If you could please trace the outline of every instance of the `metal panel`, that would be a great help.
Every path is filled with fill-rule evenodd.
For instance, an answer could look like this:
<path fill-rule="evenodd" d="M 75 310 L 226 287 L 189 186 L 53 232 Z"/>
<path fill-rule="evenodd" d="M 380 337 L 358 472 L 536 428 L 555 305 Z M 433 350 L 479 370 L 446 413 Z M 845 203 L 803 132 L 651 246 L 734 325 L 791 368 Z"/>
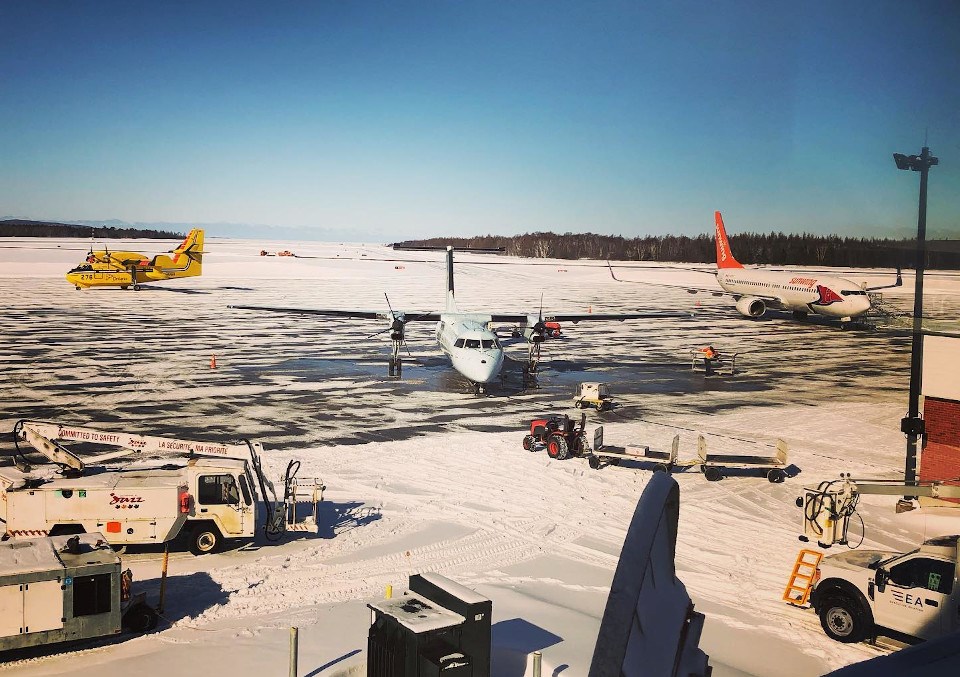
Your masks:
<path fill-rule="evenodd" d="M 15 636 L 21 634 L 23 625 L 23 593 L 20 585 L 9 585 L 0 587 L 0 637 Z"/>
<path fill-rule="evenodd" d="M 49 580 L 26 584 L 23 596 L 23 612 L 24 632 L 32 633 L 63 628 L 63 593 L 60 580 Z"/>

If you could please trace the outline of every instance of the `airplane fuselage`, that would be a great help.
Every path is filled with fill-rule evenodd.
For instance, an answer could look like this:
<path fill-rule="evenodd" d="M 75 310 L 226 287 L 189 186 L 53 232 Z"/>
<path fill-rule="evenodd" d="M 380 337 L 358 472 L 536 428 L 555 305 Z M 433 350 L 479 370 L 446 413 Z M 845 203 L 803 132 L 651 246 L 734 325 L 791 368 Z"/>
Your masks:
<path fill-rule="evenodd" d="M 441 351 L 448 356 L 454 369 L 474 383 L 483 384 L 490 382 L 500 374 L 504 358 L 504 352 L 497 336 L 488 329 L 489 315 L 453 312 L 441 313 L 441 319 L 436 326 L 436 338 Z"/>
<path fill-rule="evenodd" d="M 760 298 L 771 297 L 779 299 L 780 309 L 803 313 L 813 313 L 833 318 L 851 319 L 869 311 L 871 304 L 866 292 L 854 282 L 840 277 L 819 277 L 801 272 L 782 272 L 737 268 L 722 268 L 717 271 L 717 281 L 725 291 L 744 297 L 756 296 Z"/>

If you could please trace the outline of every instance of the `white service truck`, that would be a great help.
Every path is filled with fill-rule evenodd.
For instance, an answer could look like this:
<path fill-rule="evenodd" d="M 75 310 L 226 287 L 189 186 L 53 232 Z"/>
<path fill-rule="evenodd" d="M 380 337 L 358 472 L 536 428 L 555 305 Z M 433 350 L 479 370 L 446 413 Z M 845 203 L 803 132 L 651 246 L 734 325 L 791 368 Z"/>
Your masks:
<path fill-rule="evenodd" d="M 47 422 L 19 421 L 14 430 L 18 456 L 16 465 L 0 467 L 0 521 L 4 530 L 2 538 L 31 538 L 81 533 L 101 532 L 110 544 L 118 548 L 133 544 L 164 543 L 187 531 L 191 550 L 197 555 L 216 551 L 226 539 L 252 538 L 261 526 L 267 538 L 273 541 L 287 530 L 317 533 L 317 509 L 324 487 L 317 479 L 306 483 L 296 481 L 297 461 L 288 464 L 282 501 L 278 501 L 273 484 L 264 477 L 260 464 L 261 444 L 246 441 L 236 444 L 221 444 L 113 432 Z M 122 447 L 121 450 L 84 458 L 58 441 Z M 20 450 L 20 442 L 28 442 L 52 462 L 31 466 Z M 143 462 L 108 465 L 109 461 L 128 455 L 163 457 Z M 314 504 L 312 513 L 299 521 L 296 508 L 301 497 Z M 265 515 L 260 517 L 258 499 L 265 503 Z"/>
<path fill-rule="evenodd" d="M 878 634 L 899 634 L 921 639 L 930 639 L 960 630 L 960 571 L 958 567 L 958 535 L 945 535 L 924 541 L 920 548 L 906 553 L 856 549 L 822 558 L 813 574 L 810 601 L 820 618 L 822 627 L 828 636 L 842 642 L 858 642 Z M 960 486 L 938 481 L 862 480 L 841 475 L 840 479 L 821 482 L 817 487 L 807 487 L 796 504 L 803 509 L 803 534 L 799 540 L 806 542 L 813 540 L 822 548 L 848 543 L 849 524 L 862 494 L 938 498 L 960 498 Z M 898 511 L 912 508 L 912 502 L 905 499 L 898 502 Z"/>
<path fill-rule="evenodd" d="M 960 581 L 958 577 L 958 535 L 928 539 L 916 550 L 906 553 L 854 550 L 825 557 L 821 561 L 814 576 L 815 583 L 810 599 L 827 635 L 840 642 L 858 642 L 876 634 L 878 628 L 921 639 L 931 639 L 960 630 Z"/>

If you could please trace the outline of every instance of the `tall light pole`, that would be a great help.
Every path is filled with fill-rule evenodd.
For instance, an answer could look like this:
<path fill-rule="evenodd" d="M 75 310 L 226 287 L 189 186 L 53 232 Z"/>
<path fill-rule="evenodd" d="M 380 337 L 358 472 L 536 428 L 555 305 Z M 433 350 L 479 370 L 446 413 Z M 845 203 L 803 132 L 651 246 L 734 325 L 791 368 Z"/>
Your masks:
<path fill-rule="evenodd" d="M 926 253 L 925 236 L 928 174 L 929 168 L 938 164 L 938 158 L 932 156 L 928 147 L 924 146 L 919 156 L 894 153 L 893 156 L 898 170 L 920 171 L 920 187 L 916 260 L 915 297 L 914 302 L 909 403 L 908 414 L 901 420 L 901 429 L 907 436 L 907 448 L 904 479 L 907 483 L 916 482 L 917 454 L 918 442 L 924 432 L 924 422 L 919 413 L 919 403 L 921 384 L 923 340 L 922 331 L 923 277 Z"/>

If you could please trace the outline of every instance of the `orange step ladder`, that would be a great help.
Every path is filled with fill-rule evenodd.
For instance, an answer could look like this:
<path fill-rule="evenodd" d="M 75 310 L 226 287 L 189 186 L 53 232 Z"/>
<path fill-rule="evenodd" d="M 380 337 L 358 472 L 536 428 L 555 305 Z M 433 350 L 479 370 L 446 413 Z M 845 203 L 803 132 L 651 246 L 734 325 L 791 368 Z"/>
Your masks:
<path fill-rule="evenodd" d="M 783 601 L 801 607 L 807 603 L 812 588 L 819 564 L 823 557 L 823 553 L 814 550 L 802 549 L 799 553 L 792 571 L 790 578 L 783 595 Z"/>

